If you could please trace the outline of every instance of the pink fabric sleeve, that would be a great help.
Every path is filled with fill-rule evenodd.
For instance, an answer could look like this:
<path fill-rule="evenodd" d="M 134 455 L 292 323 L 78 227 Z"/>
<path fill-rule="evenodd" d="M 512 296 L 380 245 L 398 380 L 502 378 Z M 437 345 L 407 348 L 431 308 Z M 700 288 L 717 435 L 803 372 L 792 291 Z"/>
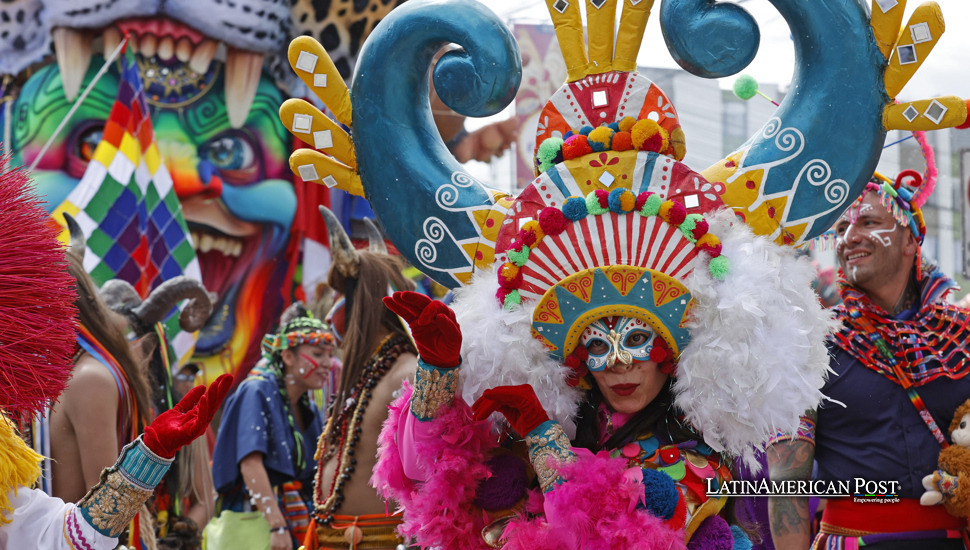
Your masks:
<path fill-rule="evenodd" d="M 404 473 L 411 480 L 422 482 L 429 480 L 429 469 L 426 461 L 428 457 L 417 454 L 416 449 L 429 447 L 436 437 L 433 428 L 433 421 L 425 422 L 420 421 L 411 413 L 408 406 L 392 412 L 399 415 L 396 437 L 397 444 Z"/>

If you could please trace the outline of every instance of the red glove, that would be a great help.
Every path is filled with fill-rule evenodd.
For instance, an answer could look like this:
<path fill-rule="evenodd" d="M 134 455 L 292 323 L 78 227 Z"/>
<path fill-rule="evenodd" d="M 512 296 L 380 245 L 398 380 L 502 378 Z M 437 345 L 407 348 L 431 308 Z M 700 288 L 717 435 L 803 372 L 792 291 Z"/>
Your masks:
<path fill-rule="evenodd" d="M 173 458 L 178 450 L 204 433 L 218 408 L 220 407 L 232 384 L 232 376 L 224 373 L 210 385 L 207 391 L 205 386 L 197 386 L 188 392 L 183 399 L 171 409 L 161 414 L 149 425 L 145 428 L 142 440 L 151 451 L 164 458 Z"/>
<path fill-rule="evenodd" d="M 401 291 L 382 299 L 386 307 L 403 319 L 409 326 L 420 356 L 425 363 L 438 368 L 451 368 L 460 364 L 460 351 L 462 336 L 454 313 L 447 305 L 419 293 L 408 291 Z"/>
<path fill-rule="evenodd" d="M 481 420 L 486 418 L 496 411 L 501 412 L 515 431 L 520 435 L 524 436 L 549 419 L 538 399 L 531 385 L 523 384 L 516 386 L 502 386 L 486 390 L 483 394 L 473 405 L 472 409 L 475 420 Z"/>

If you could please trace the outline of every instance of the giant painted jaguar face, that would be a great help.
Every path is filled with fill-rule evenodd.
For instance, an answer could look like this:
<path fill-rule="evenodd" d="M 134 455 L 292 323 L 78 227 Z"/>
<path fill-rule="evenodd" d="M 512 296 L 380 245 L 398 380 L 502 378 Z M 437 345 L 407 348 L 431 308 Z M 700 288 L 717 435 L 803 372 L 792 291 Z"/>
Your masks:
<path fill-rule="evenodd" d="M 282 278 L 285 273 L 285 248 L 297 204 L 287 163 L 290 145 L 276 112 L 284 97 L 269 77 L 256 72 L 255 95 L 240 128 L 230 124 L 225 88 L 226 62 L 209 59 L 205 73 L 196 73 L 176 56 L 164 59 L 158 55 L 137 55 L 152 114 L 156 140 L 174 184 L 195 244 L 206 288 L 219 294 L 219 300 L 197 343 L 196 354 L 220 363 L 213 372 L 234 370 L 245 363 L 248 348 L 258 348 L 259 337 L 270 327 L 280 307 Z M 93 90 L 35 169 L 34 179 L 50 210 L 59 205 L 79 181 L 100 139 L 118 89 L 118 67 L 114 67 L 95 86 Z M 57 65 L 48 65 L 30 77 L 13 107 L 12 144 L 19 162 L 30 164 L 70 108 Z M 80 85 L 86 86 L 104 60 L 96 54 Z"/>
<path fill-rule="evenodd" d="M 285 253 L 297 203 L 287 165 L 290 143 L 276 113 L 283 97 L 275 84 L 294 77 L 285 56 L 288 39 L 301 34 L 316 36 L 329 48 L 344 76 L 349 76 L 360 45 L 382 18 L 402 0 L 7 0 L 0 3 L 0 72 L 14 75 L 48 60 L 43 56 L 53 48 L 56 62 L 33 72 L 9 112 L 12 132 L 8 145 L 19 163 L 30 164 L 103 62 L 127 31 L 147 90 L 157 142 L 178 193 L 197 251 L 206 288 L 219 294 L 219 301 L 197 344 L 196 353 L 206 366 L 207 378 L 226 371 L 240 372 L 256 361 L 260 336 L 270 328 L 284 301 L 281 294 L 287 267 Z M 113 66 L 99 81 L 40 162 L 33 176 L 51 211 L 58 206 L 78 183 L 99 141 L 118 88 L 118 66 Z"/>

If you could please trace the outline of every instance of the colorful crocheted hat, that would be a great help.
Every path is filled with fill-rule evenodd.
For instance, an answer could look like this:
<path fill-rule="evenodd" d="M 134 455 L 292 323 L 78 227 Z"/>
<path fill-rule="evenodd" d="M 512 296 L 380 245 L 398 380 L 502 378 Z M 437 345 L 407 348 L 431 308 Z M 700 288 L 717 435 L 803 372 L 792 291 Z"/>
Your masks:
<path fill-rule="evenodd" d="M 286 320 L 281 327 L 278 332 L 265 335 L 261 343 L 262 355 L 268 360 L 272 360 L 278 357 L 283 350 L 306 344 L 313 345 L 334 345 L 334 337 L 326 323 L 316 318 L 307 310 L 303 304 L 296 302 L 289 307 L 283 314 L 281 318 Z"/>
<path fill-rule="evenodd" d="M 897 36 L 903 9 L 886 8 L 871 18 L 862 4 L 834 0 L 774 2 L 791 25 L 798 57 L 793 90 L 770 121 L 730 157 L 701 173 L 684 166 L 685 137 L 670 98 L 634 69 L 652 0 L 547 0 L 567 67 L 567 81 L 544 107 L 537 132 L 536 177 L 516 198 L 489 188 L 469 175 L 449 153 L 432 127 L 427 72 L 436 53 L 447 44 L 459 44 L 440 57 L 431 72 L 437 94 L 448 106 L 469 117 L 496 114 L 512 99 L 520 77 L 520 57 L 511 34 L 489 9 L 471 0 L 411 0 L 392 12 L 363 45 L 351 91 L 344 87 L 323 47 L 306 37 L 292 41 L 288 55 L 295 72 L 352 132 L 353 138 L 304 100 L 290 99 L 281 108 L 281 121 L 311 147 L 293 153 L 290 167 L 303 178 L 367 197 L 391 241 L 411 263 L 443 285 L 457 289 L 454 307 L 463 331 L 462 394 L 470 404 L 488 387 L 530 383 L 550 415 L 569 427 L 582 393 L 568 384 L 570 369 L 563 366 L 587 324 L 601 316 L 631 316 L 657 332 L 677 359 L 675 401 L 712 446 L 742 454 L 780 429 L 796 429 L 798 416 L 818 404 L 828 361 L 823 339 L 832 326 L 810 288 L 815 269 L 788 249 L 755 236 L 758 232 L 779 243 L 798 243 L 822 233 L 862 192 L 878 158 L 887 127 L 956 125 L 966 120 L 966 104 L 957 97 L 895 105 L 887 103 L 916 66 L 889 58 L 896 47 L 922 59 L 940 34 L 931 10 L 917 9 L 913 39 Z M 660 6 L 661 24 L 675 59 L 697 75 L 724 76 L 739 71 L 754 57 L 759 32 L 740 7 L 667 1 Z M 834 104 L 853 110 L 852 124 L 818 113 Z M 854 76 L 841 82 L 829 77 L 832 72 Z M 585 34 L 579 2 L 588 14 Z"/>

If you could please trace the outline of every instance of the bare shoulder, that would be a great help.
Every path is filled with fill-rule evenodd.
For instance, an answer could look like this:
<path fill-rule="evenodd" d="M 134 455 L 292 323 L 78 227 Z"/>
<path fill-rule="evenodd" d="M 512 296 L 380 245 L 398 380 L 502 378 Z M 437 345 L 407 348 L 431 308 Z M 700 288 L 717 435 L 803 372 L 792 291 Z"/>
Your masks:
<path fill-rule="evenodd" d="M 94 400 L 107 399 L 117 401 L 116 383 L 112 374 L 106 367 L 89 354 L 83 353 L 73 368 L 72 378 L 60 400 L 66 404 L 73 398 L 83 401 L 89 404 Z"/>
<path fill-rule="evenodd" d="M 402 353 L 393 364 L 388 372 L 374 389 L 374 397 L 377 401 L 389 403 L 393 400 L 394 394 L 402 385 L 404 380 L 413 380 L 417 365 L 417 356 L 411 353 Z"/>

